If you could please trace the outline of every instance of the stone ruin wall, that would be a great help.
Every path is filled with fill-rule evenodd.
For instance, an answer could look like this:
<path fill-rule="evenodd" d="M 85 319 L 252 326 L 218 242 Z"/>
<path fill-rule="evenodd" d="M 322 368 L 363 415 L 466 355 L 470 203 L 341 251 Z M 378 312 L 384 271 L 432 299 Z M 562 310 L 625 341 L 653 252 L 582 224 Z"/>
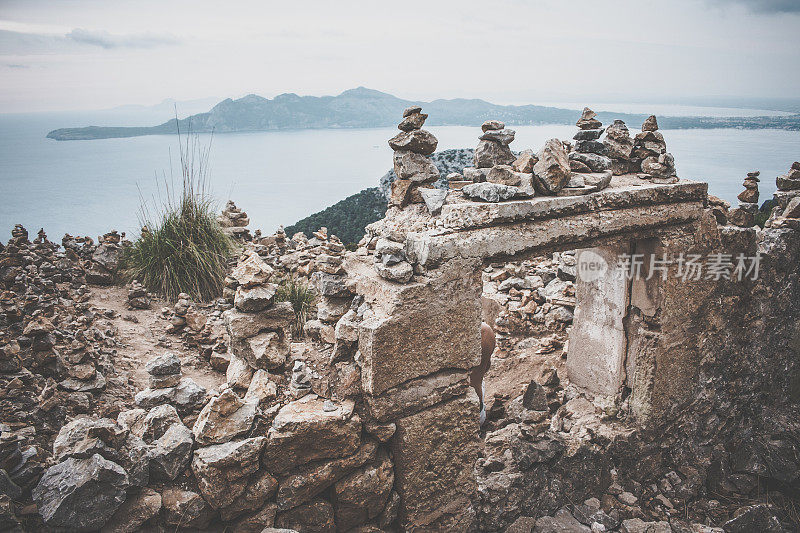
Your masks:
<path fill-rule="evenodd" d="M 54 528 L 79 522 L 89 529 L 156 520 L 170 526 L 202 528 L 225 524 L 234 531 L 257 531 L 274 526 L 306 531 L 501 531 L 515 520 L 547 514 L 617 483 L 643 486 L 676 469 L 688 502 L 706 489 L 740 491 L 743 479 L 776 481 L 796 488 L 799 468 L 771 463 L 770 449 L 795 450 L 796 423 L 785 427 L 798 399 L 797 353 L 800 348 L 800 250 L 796 190 L 791 188 L 764 230 L 726 224 L 729 206 L 707 195 L 704 185 L 674 180 L 670 157 L 650 159 L 651 178 L 629 177 L 630 164 L 642 169 L 644 157 L 621 165 L 591 142 L 568 154 L 561 143 L 549 142 L 541 152 L 506 161 L 510 133 L 494 125 L 476 152 L 476 167 L 453 182 L 450 194 L 427 187 L 438 178 L 424 161 L 436 139 L 422 129 L 421 110 L 410 111 L 392 145 L 397 150 L 393 204 L 385 219 L 371 225 L 357 252 L 345 254 L 340 242 L 322 232 L 307 241 L 257 235 L 226 282 L 226 297 L 235 305 L 222 315 L 229 337 L 227 385 L 209 398 L 180 377 L 180 363 L 165 355 L 150 362 L 151 388 L 136 394 L 138 408 L 121 413 L 116 421 L 79 419 L 63 427 L 53 448 L 55 461 L 32 492 L 46 523 Z M 481 440 L 477 397 L 468 384 L 467 371 L 479 362 L 484 266 L 491 261 L 516 260 L 573 249 L 592 249 L 602 255 L 617 251 L 763 253 L 761 278 L 748 283 L 718 281 L 630 283 L 615 295 L 625 312 L 608 320 L 624 332 L 624 344 L 605 368 L 605 385 L 596 377 L 576 387 L 586 366 L 608 363 L 570 343 L 570 375 L 531 384 L 523 397 L 511 400 Z M 333 346 L 325 361 L 310 361 L 292 350 L 292 306 L 276 302 L 275 270 L 310 275 L 320 296 L 317 318 L 306 329 L 316 339 Z M 73 509 L 83 490 L 95 490 L 104 505 L 75 517 Z M 78 478 L 76 492 L 62 495 L 54 487 L 84 471 L 104 472 L 102 479 Z M 581 314 L 582 297 L 593 293 L 577 282 L 576 336 L 594 313 Z M 230 205 L 225 209 L 241 224 L 246 215 Z M 584 132 L 600 128 L 586 112 Z M 287 381 L 275 376 L 292 368 Z M 485 158 L 500 158 L 486 170 Z M 736 447 L 753 452 L 743 458 Z"/>

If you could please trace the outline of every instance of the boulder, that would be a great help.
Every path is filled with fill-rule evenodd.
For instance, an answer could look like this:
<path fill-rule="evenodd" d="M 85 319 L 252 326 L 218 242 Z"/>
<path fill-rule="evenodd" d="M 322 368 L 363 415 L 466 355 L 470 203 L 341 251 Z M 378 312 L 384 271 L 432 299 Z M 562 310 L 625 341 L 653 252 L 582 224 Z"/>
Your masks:
<path fill-rule="evenodd" d="M 258 403 L 254 401 L 244 402 L 232 389 L 227 388 L 220 395 L 210 400 L 202 409 L 193 427 L 192 431 L 196 440 L 200 445 L 219 444 L 229 441 L 249 431 L 252 426 L 255 417 Z"/>
<path fill-rule="evenodd" d="M 178 488 L 165 488 L 162 492 L 162 504 L 164 511 L 164 520 L 168 525 L 177 526 L 184 528 L 194 528 L 201 529 L 206 526 L 213 516 L 213 512 L 208 506 L 203 498 L 198 493 Z"/>
<path fill-rule="evenodd" d="M 152 408 L 139 422 L 135 424 L 131 432 L 145 441 L 149 443 L 163 436 L 170 427 L 175 424 L 183 424 L 174 406 L 167 404 Z"/>
<path fill-rule="evenodd" d="M 408 151 L 424 155 L 431 155 L 436 149 L 438 142 L 435 136 L 428 131 L 419 129 L 406 132 L 402 132 L 389 140 L 389 146 L 396 151 Z"/>
<path fill-rule="evenodd" d="M 181 363 L 179 358 L 173 353 L 167 352 L 151 359 L 145 366 L 145 370 L 150 374 L 160 376 L 177 374 L 181 374 Z"/>
<path fill-rule="evenodd" d="M 179 422 L 172 425 L 157 439 L 153 443 L 149 455 L 150 477 L 155 480 L 166 481 L 174 480 L 189 464 L 191 457 L 193 445 L 192 431 Z"/>
<path fill-rule="evenodd" d="M 596 154 L 587 153 L 571 152 L 569 155 L 569 160 L 573 160 L 578 161 L 589 167 L 592 172 L 603 172 L 611 169 L 611 161 L 608 157 Z"/>
<path fill-rule="evenodd" d="M 364 466 L 335 483 L 332 496 L 335 507 L 335 515 L 337 527 L 347 530 L 363 524 L 377 517 L 384 508 L 390 497 L 394 481 L 393 464 L 385 453 L 381 453 L 375 463 Z"/>
<path fill-rule="evenodd" d="M 347 287 L 347 277 L 342 275 L 335 275 L 322 272 L 314 272 L 311 276 L 311 280 L 320 296 L 339 298 L 352 297 L 354 293 Z"/>
<path fill-rule="evenodd" d="M 237 389 L 247 389 L 251 382 L 253 376 L 254 370 L 243 358 L 235 354 L 230 354 L 230 361 L 226 371 L 226 381 L 229 387 Z"/>
<path fill-rule="evenodd" d="M 352 401 L 346 400 L 335 406 L 334 410 L 324 410 L 325 400 L 308 396 L 287 404 L 278 412 L 268 433 L 268 441 L 264 450 L 263 463 L 269 472 L 283 474 L 300 465 L 316 460 L 349 456 L 356 452 L 360 444 L 361 421 L 358 415 L 353 412 L 354 406 Z"/>
<path fill-rule="evenodd" d="M 521 174 L 517 172 L 509 165 L 498 165 L 491 168 L 488 173 L 486 179 L 487 182 L 510 186 L 518 186 L 522 183 Z"/>
<path fill-rule="evenodd" d="M 505 128 L 505 124 L 498 120 L 487 120 L 482 124 L 481 128 L 483 132 L 502 130 Z"/>
<path fill-rule="evenodd" d="M 500 130 L 488 130 L 481 135 L 479 139 L 483 141 L 492 141 L 497 142 L 503 145 L 508 145 L 514 140 L 515 136 L 515 131 L 510 129 L 502 129 Z"/>
<path fill-rule="evenodd" d="M 622 120 L 615 120 L 613 124 L 606 129 L 606 137 L 603 142 L 607 149 L 607 154 L 610 158 L 615 159 L 629 160 L 632 155 L 634 142 L 626 125 Z"/>
<path fill-rule="evenodd" d="M 658 126 L 657 121 L 655 115 L 650 115 L 643 123 L 641 127 L 642 131 L 654 131 L 658 130 Z"/>
<path fill-rule="evenodd" d="M 255 369 L 273 369 L 283 365 L 290 352 L 290 336 L 288 328 L 276 331 L 266 331 L 246 339 L 238 339 L 232 342 L 231 348 L 233 353 L 245 360 L 249 366 Z"/>
<path fill-rule="evenodd" d="M 481 140 L 476 149 L 474 155 L 474 166 L 477 168 L 490 168 L 496 165 L 503 164 L 511 164 L 516 158 L 508 146 L 495 141 L 485 140 Z"/>
<path fill-rule="evenodd" d="M 234 300 L 234 305 L 238 310 L 246 312 L 256 312 L 265 309 L 273 304 L 275 295 L 278 288 L 276 284 L 267 283 L 254 287 L 248 288 L 241 286 L 237 287 Z"/>
<path fill-rule="evenodd" d="M 244 490 L 241 494 L 231 505 L 221 508 L 220 512 L 222 519 L 226 522 L 239 515 L 245 512 L 258 510 L 264 507 L 265 503 L 273 497 L 278 486 L 278 482 L 273 476 L 266 472 L 262 472 L 254 475 L 250 478 Z M 266 512 L 274 518 L 275 513 L 277 510 L 277 506 L 273 504 L 268 504 L 273 508 Z"/>
<path fill-rule="evenodd" d="M 392 265 L 386 265 L 382 263 L 376 263 L 375 266 L 377 272 L 382 278 L 401 283 L 407 283 L 413 277 L 413 267 L 408 261 L 402 261 Z"/>
<path fill-rule="evenodd" d="M 533 530 L 537 533 L 591 533 L 592 529 L 582 524 L 573 517 L 567 510 L 563 508 L 556 512 L 554 516 L 544 516 L 537 519 Z"/>
<path fill-rule="evenodd" d="M 266 437 L 255 437 L 242 440 L 229 442 L 197 449 L 194 453 L 191 466 L 199 488 L 205 499 L 213 508 L 218 509 L 231 506 L 244 492 L 247 487 L 247 477 L 257 471 L 259 467 L 259 457 L 265 441 Z"/>
<path fill-rule="evenodd" d="M 430 214 L 435 216 L 439 214 L 445 203 L 448 194 L 448 190 L 435 188 L 420 188 L 419 191 L 423 199 Z"/>
<path fill-rule="evenodd" d="M 157 492 L 149 488 L 143 488 L 139 494 L 131 495 L 125 501 L 117 510 L 101 531 L 101 533 L 127 533 L 135 531 L 139 531 L 141 526 L 146 522 L 158 514 L 162 506 L 162 496 Z"/>
<path fill-rule="evenodd" d="M 53 444 L 53 457 L 59 461 L 70 456 L 85 458 L 97 453 L 112 460 L 118 457 L 116 449 L 121 446 L 125 439 L 125 432 L 115 424 L 113 420 L 104 418 L 100 419 L 95 419 L 88 417 L 81 417 L 73 420 L 61 428 Z"/>
<path fill-rule="evenodd" d="M 531 150 L 524 150 L 511 165 L 512 169 L 517 172 L 529 174 L 533 172 L 533 166 L 539 160 Z"/>
<path fill-rule="evenodd" d="M 427 156 L 417 153 L 403 150 L 401 151 L 395 151 L 393 156 L 394 166 L 394 171 L 398 179 L 421 183 L 434 181 L 440 179 L 440 174 L 435 164 Z"/>
<path fill-rule="evenodd" d="M 344 476 L 366 463 L 375 459 L 378 446 L 373 442 L 367 442 L 354 455 L 338 459 L 310 463 L 295 470 L 280 482 L 276 498 L 279 511 L 295 507 L 313 498 Z"/>
<path fill-rule="evenodd" d="M 235 268 L 231 272 L 231 277 L 236 280 L 241 287 L 248 288 L 266 284 L 273 274 L 273 270 L 255 251 L 249 250 L 244 253 L 243 259 L 239 261 Z"/>
<path fill-rule="evenodd" d="M 333 509 L 330 503 L 322 499 L 318 499 L 294 508 L 277 515 L 276 520 L 276 526 L 306 533 L 332 533 L 336 531 L 336 527 Z"/>
<path fill-rule="evenodd" d="M 557 139 L 550 139 L 545 144 L 538 154 L 538 160 L 534 167 L 534 178 L 533 182 L 536 189 L 544 194 L 555 194 L 563 188 L 568 183 L 571 173 L 567 153 L 562 143 Z"/>
<path fill-rule="evenodd" d="M 71 457 L 48 469 L 31 493 L 39 513 L 47 525 L 54 528 L 64 528 L 74 530 L 91 530 L 100 529 L 124 502 L 129 484 L 125 470 L 117 464 L 107 460 L 97 453 L 90 457 L 82 459 Z"/>
<path fill-rule="evenodd" d="M 461 190 L 467 198 L 494 203 L 530 196 L 517 187 L 504 185 L 493 183 L 484 182 L 482 183 L 475 183 L 464 186 Z"/>
<path fill-rule="evenodd" d="M 291 302 L 280 302 L 261 312 L 251 314 L 242 312 L 236 309 L 229 309 L 222 314 L 226 329 L 232 340 L 238 340 L 250 338 L 263 331 L 276 331 L 289 328 L 295 316 Z"/>
<path fill-rule="evenodd" d="M 401 131 L 406 131 L 406 132 L 419 129 L 423 126 L 428 115 L 420 112 L 416 112 L 405 116 L 398 126 Z"/>

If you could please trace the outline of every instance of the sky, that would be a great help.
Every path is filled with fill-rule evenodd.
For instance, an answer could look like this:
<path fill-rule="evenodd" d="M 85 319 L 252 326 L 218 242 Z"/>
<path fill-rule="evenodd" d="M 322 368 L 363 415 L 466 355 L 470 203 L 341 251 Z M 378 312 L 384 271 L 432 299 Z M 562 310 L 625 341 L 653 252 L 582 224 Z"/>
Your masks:
<path fill-rule="evenodd" d="M 236 97 L 251 93 L 268 97 L 287 92 L 309 95 L 331 95 L 361 85 L 409 99 L 481 98 L 497 103 L 529 103 L 580 100 L 664 102 L 695 96 L 750 97 L 798 97 L 800 91 L 800 0 L 560 0 L 438 0 L 391 2 L 370 1 L 221 1 L 0 0 L 0 113 L 111 108 L 127 104 L 153 105 L 165 99 L 185 100 Z"/>

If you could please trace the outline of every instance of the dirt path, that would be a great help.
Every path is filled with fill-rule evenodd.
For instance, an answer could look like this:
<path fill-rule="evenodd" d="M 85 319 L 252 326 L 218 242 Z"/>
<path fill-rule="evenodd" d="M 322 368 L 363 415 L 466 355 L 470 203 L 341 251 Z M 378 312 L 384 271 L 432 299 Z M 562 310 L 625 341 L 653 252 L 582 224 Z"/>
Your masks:
<path fill-rule="evenodd" d="M 130 378 L 137 391 L 148 387 L 148 375 L 144 366 L 152 357 L 167 352 L 174 352 L 181 360 L 183 375 L 191 378 L 200 385 L 208 389 L 216 388 L 225 381 L 225 375 L 212 369 L 208 363 L 200 358 L 196 350 L 187 349 L 179 337 L 165 333 L 169 323 L 161 314 L 161 308 L 170 304 L 161 300 L 154 300 L 151 310 L 129 310 L 127 304 L 127 288 L 118 286 L 104 287 L 93 286 L 90 304 L 98 308 L 112 310 L 118 313 L 117 317 L 107 319 L 118 329 L 117 338 L 120 344 L 118 348 L 115 363 L 120 371 L 129 373 Z"/>

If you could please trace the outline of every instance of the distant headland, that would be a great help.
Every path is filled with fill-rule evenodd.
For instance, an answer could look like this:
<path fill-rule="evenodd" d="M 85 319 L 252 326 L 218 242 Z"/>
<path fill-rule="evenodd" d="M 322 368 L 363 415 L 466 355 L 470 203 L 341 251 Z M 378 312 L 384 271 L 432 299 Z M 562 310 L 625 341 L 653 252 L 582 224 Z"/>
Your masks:
<path fill-rule="evenodd" d="M 380 91 L 359 87 L 342 92 L 336 96 L 302 96 L 292 93 L 282 94 L 270 99 L 253 94 L 234 100 L 229 98 L 220 102 L 209 111 L 180 119 L 172 119 L 159 125 L 148 127 L 108 127 L 94 126 L 56 129 L 48 133 L 46 137 L 57 140 L 85 140 L 167 134 L 183 131 L 222 133 L 331 128 L 359 128 L 392 127 L 396 122 L 395 117 L 404 109 L 413 105 L 424 105 L 431 117 L 429 125 L 477 126 L 489 118 L 501 120 L 510 125 L 570 124 L 574 122 L 575 110 L 535 105 L 499 105 L 478 99 L 440 99 L 429 102 L 405 100 Z M 780 116 L 734 117 L 704 117 L 698 116 L 658 117 L 663 129 L 696 129 L 727 128 L 800 130 L 800 114 Z M 630 124 L 642 123 L 647 115 L 599 112 L 598 117 L 606 123 L 620 118 Z"/>

